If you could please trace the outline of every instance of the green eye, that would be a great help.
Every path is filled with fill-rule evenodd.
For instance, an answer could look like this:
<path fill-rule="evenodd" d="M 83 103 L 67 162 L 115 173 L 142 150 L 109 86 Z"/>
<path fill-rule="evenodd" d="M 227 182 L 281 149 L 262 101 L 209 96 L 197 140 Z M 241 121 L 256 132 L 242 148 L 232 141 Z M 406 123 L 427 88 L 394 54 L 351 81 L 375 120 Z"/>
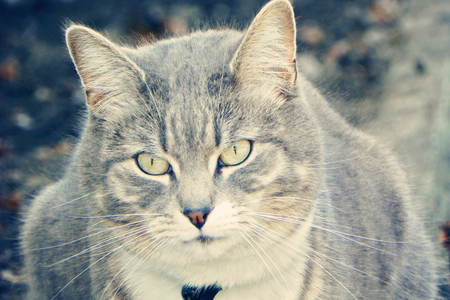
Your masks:
<path fill-rule="evenodd" d="M 161 175 L 165 174 L 169 171 L 170 167 L 170 164 L 166 161 L 151 154 L 146 153 L 142 153 L 137 156 L 136 160 L 137 164 L 142 171 L 150 175 Z"/>
<path fill-rule="evenodd" d="M 237 165 L 245 161 L 248 157 L 250 153 L 251 149 L 251 145 L 250 141 L 246 140 L 242 140 L 231 144 L 233 145 L 226 150 L 220 155 L 219 160 L 222 164 L 228 166 L 232 166 Z"/>

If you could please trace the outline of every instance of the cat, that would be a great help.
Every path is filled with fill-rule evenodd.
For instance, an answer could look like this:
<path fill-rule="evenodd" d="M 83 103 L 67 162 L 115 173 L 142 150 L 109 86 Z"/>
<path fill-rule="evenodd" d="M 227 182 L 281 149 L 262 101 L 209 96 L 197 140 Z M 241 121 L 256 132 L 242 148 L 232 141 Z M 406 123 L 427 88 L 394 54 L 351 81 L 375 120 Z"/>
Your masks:
<path fill-rule="evenodd" d="M 264 5 L 245 33 L 230 29 L 201 31 L 132 48 L 116 45 L 97 32 L 81 25 L 71 25 L 66 32 L 67 46 L 86 93 L 87 113 L 83 131 L 63 178 L 39 194 L 26 214 L 22 240 L 29 299 L 111 299 L 150 300 L 213 299 L 217 300 L 314 299 L 432 299 L 436 297 L 436 265 L 432 246 L 418 217 L 405 176 L 396 159 L 376 140 L 351 127 L 331 109 L 322 95 L 296 69 L 296 27 L 291 3 L 286 0 L 273 0 Z"/>

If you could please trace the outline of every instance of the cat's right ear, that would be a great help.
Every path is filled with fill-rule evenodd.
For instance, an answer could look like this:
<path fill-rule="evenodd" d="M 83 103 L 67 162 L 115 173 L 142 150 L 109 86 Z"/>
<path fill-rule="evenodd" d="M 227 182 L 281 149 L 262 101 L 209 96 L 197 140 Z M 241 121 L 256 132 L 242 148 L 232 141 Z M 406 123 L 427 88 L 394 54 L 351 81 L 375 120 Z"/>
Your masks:
<path fill-rule="evenodd" d="M 133 99 L 138 99 L 140 90 L 145 84 L 145 74 L 140 68 L 119 50 L 118 47 L 111 42 L 106 38 L 92 29 L 78 25 L 71 25 L 66 32 L 66 42 L 71 56 L 86 92 L 87 102 L 88 106 L 94 114 L 104 117 L 122 112 L 130 106 Z"/>
<path fill-rule="evenodd" d="M 236 79 L 241 88 L 247 89 L 251 94 L 257 91 L 263 95 L 272 95 L 272 98 L 276 99 L 286 94 L 295 86 L 297 77 L 296 60 L 296 28 L 293 9 L 291 3 L 287 0 L 272 0 L 264 6 L 254 19 L 249 28 L 231 63 L 231 69 L 235 73 Z"/>

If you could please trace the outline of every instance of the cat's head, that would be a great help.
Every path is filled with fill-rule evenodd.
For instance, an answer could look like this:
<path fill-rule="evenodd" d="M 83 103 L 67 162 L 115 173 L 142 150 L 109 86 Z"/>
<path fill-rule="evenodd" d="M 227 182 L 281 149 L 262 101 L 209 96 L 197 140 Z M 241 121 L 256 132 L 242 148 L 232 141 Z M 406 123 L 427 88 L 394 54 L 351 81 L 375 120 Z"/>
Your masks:
<path fill-rule="evenodd" d="M 93 193 L 97 206 L 94 215 L 112 216 L 105 222 L 130 232 L 130 240 L 135 237 L 135 251 L 145 251 L 158 244 L 162 252 L 168 249 L 195 260 L 211 260 L 234 252 L 253 254 L 253 243 L 269 235 L 280 238 L 293 234 L 300 228 L 314 205 L 320 179 L 317 168 L 310 167 L 321 159 L 314 123 L 302 98 L 296 71 L 296 33 L 292 7 L 288 1 L 276 0 L 266 5 L 256 17 L 245 34 L 233 30 L 198 32 L 185 37 L 164 40 L 135 49 L 117 46 L 98 33 L 83 26 L 74 25 L 67 29 L 67 44 L 87 95 L 89 118 L 78 156 L 86 194 Z"/>

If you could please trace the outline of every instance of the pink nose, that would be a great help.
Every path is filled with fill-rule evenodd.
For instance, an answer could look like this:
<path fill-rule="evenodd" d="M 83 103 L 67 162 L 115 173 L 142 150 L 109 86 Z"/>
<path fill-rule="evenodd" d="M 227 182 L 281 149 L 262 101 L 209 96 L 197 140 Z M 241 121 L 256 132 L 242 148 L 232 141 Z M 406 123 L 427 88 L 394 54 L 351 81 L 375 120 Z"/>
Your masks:
<path fill-rule="evenodd" d="M 206 220 L 207 214 L 203 212 L 189 212 L 191 213 L 187 213 L 186 215 L 190 220 L 193 225 L 200 229 L 204 224 Z"/>

